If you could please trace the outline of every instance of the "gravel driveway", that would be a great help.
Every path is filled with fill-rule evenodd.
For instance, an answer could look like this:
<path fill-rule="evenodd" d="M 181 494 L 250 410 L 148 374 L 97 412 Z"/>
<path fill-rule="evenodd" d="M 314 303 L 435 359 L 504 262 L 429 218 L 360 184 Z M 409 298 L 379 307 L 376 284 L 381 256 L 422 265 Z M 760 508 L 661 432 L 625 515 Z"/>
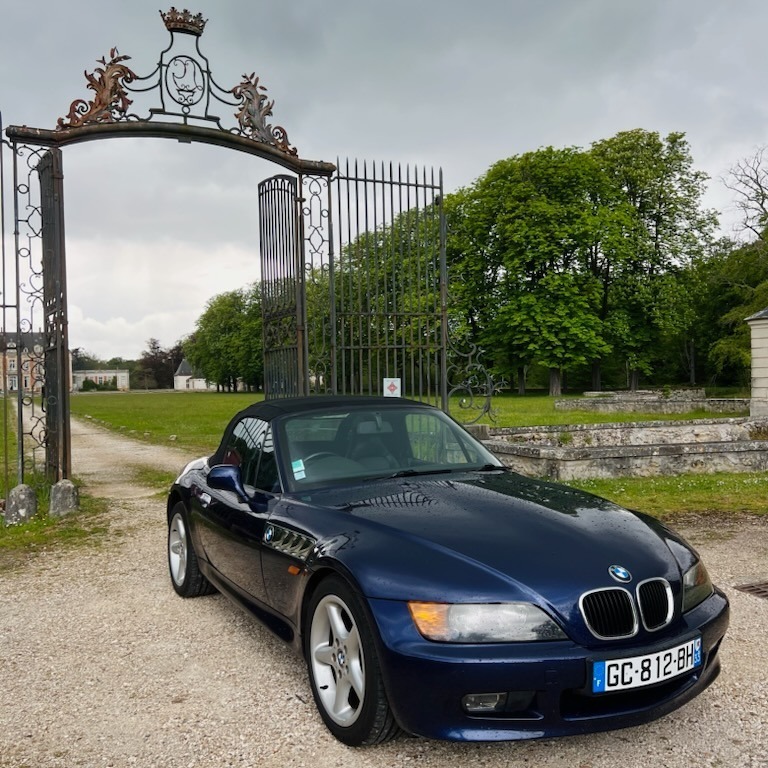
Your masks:
<path fill-rule="evenodd" d="M 95 425 L 73 423 L 74 470 L 92 493 L 111 499 L 111 532 L 99 545 L 39 554 L 27 564 L 0 577 L 0 767 L 8 768 L 160 766 L 213 768 L 255 766 L 436 766 L 606 768 L 768 767 L 768 601 L 734 590 L 734 585 L 768 580 L 768 520 L 745 519 L 717 525 L 711 532 L 695 521 L 679 528 L 703 554 L 714 580 L 727 591 L 732 603 L 732 625 L 722 650 L 723 674 L 709 690 L 679 711 L 650 725 L 611 733 L 549 741 L 490 744 L 456 744 L 405 738 L 381 747 L 353 751 L 334 740 L 323 726 L 313 704 L 304 665 L 267 632 L 218 595 L 183 601 L 173 593 L 166 571 L 164 501 L 131 482 L 131 467 L 143 463 L 178 470 L 188 456 L 107 433 Z"/>

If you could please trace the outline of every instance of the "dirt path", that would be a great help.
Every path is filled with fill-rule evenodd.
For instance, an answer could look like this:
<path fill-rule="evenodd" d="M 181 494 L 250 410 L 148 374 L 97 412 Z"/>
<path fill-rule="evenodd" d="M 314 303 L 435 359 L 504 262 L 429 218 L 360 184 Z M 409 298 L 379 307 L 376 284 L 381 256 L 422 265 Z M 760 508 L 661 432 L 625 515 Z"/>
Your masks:
<path fill-rule="evenodd" d="M 143 463 L 175 471 L 190 457 L 175 450 L 138 443 L 87 423 L 73 425 L 74 470 L 90 493 L 110 498 L 111 533 L 97 546 L 40 554 L 25 566 L 0 577 L 0 767 L 11 768 L 160 766 L 171 768 L 270 766 L 447 766 L 590 768 L 768 767 L 768 601 L 733 590 L 733 585 L 768 580 L 768 521 L 747 520 L 721 525 L 712 533 L 695 522 L 682 529 L 703 554 L 714 578 L 732 599 L 732 627 L 722 650 L 724 673 L 710 690 L 675 714 L 647 726 L 601 735 L 546 742 L 465 745 L 406 739 L 379 748 L 357 751 L 342 746 L 327 733 L 314 709 L 303 663 L 219 595 L 184 601 L 174 595 L 166 575 L 164 501 L 132 480 L 132 468 Z"/>

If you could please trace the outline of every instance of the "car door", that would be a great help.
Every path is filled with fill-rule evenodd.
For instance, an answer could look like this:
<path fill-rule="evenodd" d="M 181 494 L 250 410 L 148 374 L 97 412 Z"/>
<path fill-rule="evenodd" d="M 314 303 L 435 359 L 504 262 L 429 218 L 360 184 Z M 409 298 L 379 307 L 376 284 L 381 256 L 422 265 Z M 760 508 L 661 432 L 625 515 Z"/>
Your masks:
<path fill-rule="evenodd" d="M 254 417 L 245 417 L 234 428 L 224 453 L 224 463 L 238 466 L 248 499 L 242 499 L 234 492 L 207 488 L 195 497 L 195 506 L 200 519 L 200 536 L 206 556 L 213 567 L 243 595 L 266 603 L 261 566 L 261 550 L 266 520 L 277 499 L 275 491 L 279 483 L 271 429 L 268 423 Z"/>

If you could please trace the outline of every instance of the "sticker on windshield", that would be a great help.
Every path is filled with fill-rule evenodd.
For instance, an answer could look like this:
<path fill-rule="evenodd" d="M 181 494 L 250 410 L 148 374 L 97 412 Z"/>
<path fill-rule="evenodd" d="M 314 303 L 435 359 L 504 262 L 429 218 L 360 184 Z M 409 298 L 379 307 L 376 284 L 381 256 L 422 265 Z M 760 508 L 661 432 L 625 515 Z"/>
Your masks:
<path fill-rule="evenodd" d="M 306 475 L 303 460 L 299 459 L 300 460 L 293 461 L 291 466 L 295 480 L 299 480 L 304 479 Z"/>

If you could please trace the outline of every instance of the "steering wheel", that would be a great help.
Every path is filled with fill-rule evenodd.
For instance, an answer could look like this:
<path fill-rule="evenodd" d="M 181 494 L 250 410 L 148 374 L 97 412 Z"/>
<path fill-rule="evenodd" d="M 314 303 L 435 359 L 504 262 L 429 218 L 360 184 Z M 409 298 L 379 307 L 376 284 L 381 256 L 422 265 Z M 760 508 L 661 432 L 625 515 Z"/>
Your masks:
<path fill-rule="evenodd" d="M 303 459 L 304 464 L 322 458 L 338 458 L 338 455 L 332 452 L 328 451 L 320 451 L 309 455 Z"/>

